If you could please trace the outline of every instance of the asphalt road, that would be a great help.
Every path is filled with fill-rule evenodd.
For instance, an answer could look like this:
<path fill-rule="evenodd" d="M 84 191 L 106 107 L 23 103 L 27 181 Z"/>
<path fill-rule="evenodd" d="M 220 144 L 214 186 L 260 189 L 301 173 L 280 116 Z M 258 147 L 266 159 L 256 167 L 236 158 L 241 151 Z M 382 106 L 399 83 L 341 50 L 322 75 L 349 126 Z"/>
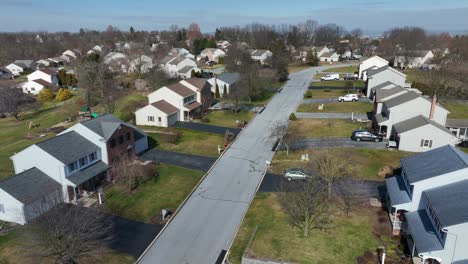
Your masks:
<path fill-rule="evenodd" d="M 191 169 L 200 170 L 205 172 L 208 171 L 216 160 L 216 158 L 212 157 L 208 157 L 174 152 L 161 150 L 154 148 L 143 154 L 142 158 L 146 160 L 151 160 L 159 162 L 166 163 L 174 165 Z"/>
<path fill-rule="evenodd" d="M 295 111 L 312 79 L 314 73 L 330 67 L 322 67 L 313 68 L 290 75 L 290 79 L 281 92 L 274 96 L 264 111 L 256 116 L 239 135 L 236 140 L 212 168 L 195 191 L 191 195 L 172 220 L 160 234 L 139 260 L 138 263 L 193 264 L 208 264 L 215 263 L 219 255 L 230 247 L 233 240 L 251 201 L 254 197 L 266 169 L 266 161 L 272 159 L 274 152 L 270 151 L 275 141 L 269 137 L 271 129 L 277 121 L 286 122 L 290 114 Z"/>

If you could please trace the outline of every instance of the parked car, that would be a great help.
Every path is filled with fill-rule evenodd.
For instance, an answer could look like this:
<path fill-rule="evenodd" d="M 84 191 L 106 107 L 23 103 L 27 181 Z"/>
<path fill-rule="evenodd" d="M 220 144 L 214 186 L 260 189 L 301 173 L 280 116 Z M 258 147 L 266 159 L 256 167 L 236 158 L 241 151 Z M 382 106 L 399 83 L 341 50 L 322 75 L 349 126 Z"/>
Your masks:
<path fill-rule="evenodd" d="M 339 102 L 355 102 L 359 100 L 359 96 L 356 94 L 347 94 L 343 96 L 340 96 L 338 99 Z"/>
<path fill-rule="evenodd" d="M 347 74 L 344 78 L 344 80 L 358 80 L 359 78 L 358 74 L 354 73 L 355 74 Z"/>
<path fill-rule="evenodd" d="M 339 74 L 328 74 L 328 75 L 321 77 L 321 81 L 326 81 L 339 80 L 340 76 L 339 78 Z"/>
<path fill-rule="evenodd" d="M 308 176 L 302 169 L 298 168 L 288 168 L 290 169 L 286 169 L 283 173 L 283 175 L 288 181 L 297 180 L 305 180 Z"/>
<path fill-rule="evenodd" d="M 355 130 L 357 131 L 353 131 L 351 138 L 352 140 L 359 141 L 371 141 L 380 142 L 383 140 L 383 136 L 372 133 L 366 130 Z"/>

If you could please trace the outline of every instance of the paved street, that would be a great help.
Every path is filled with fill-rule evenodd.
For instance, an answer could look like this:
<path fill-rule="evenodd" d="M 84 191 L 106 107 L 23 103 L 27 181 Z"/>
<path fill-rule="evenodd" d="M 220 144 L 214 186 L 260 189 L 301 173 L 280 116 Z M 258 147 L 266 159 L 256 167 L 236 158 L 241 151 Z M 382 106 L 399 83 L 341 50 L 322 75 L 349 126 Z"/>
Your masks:
<path fill-rule="evenodd" d="M 339 137 L 323 137 L 319 138 L 311 138 L 303 140 L 298 141 L 291 145 L 291 150 L 301 150 L 317 148 L 328 148 L 339 147 L 356 148 L 379 149 L 386 149 L 386 142 L 365 142 L 361 141 L 361 142 L 354 141 L 349 138 Z M 282 145 L 279 149 L 285 149 Z"/>
<path fill-rule="evenodd" d="M 151 160 L 159 162 L 166 163 L 186 168 L 200 170 L 205 172 L 208 171 L 216 160 L 216 157 L 207 157 L 203 156 L 180 153 L 162 150 L 154 148 L 144 153 L 142 158 L 146 160 Z"/>
<path fill-rule="evenodd" d="M 351 119 L 352 117 L 352 113 L 318 113 L 300 112 L 296 112 L 296 117 L 299 118 L 320 119 Z M 367 119 L 369 118 L 367 114 L 354 114 L 354 119 Z"/>
<path fill-rule="evenodd" d="M 290 75 L 290 79 L 281 92 L 274 97 L 263 112 L 255 117 L 241 133 L 233 144 L 219 161 L 215 164 L 196 190 L 188 199 L 177 214 L 140 259 L 138 263 L 186 263 L 214 263 L 223 249 L 229 248 L 261 180 L 266 167 L 266 160 L 271 160 L 274 153 L 270 150 L 274 142 L 269 137 L 271 128 L 276 121 L 287 121 L 290 113 L 295 111 L 316 71 L 328 67 L 317 67 Z"/>

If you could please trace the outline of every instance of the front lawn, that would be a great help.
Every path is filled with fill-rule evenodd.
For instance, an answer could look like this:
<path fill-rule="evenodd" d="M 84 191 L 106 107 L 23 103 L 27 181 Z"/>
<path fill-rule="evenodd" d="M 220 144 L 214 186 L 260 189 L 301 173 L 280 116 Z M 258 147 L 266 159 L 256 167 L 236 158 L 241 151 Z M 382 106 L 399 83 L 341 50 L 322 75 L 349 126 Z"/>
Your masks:
<path fill-rule="evenodd" d="M 348 90 L 329 89 L 325 89 L 319 90 L 320 89 L 314 90 L 307 90 L 310 91 L 312 93 L 312 97 L 310 98 L 304 98 L 307 99 L 313 99 L 332 98 L 337 98 L 340 96 L 342 96 L 348 93 Z"/>
<path fill-rule="evenodd" d="M 289 73 L 293 73 L 308 69 L 312 67 L 312 66 L 309 65 L 301 62 L 299 61 L 295 61 L 297 62 L 290 63 L 288 66 L 288 71 Z"/>
<path fill-rule="evenodd" d="M 253 230 L 258 226 L 257 232 L 249 248 L 250 254 L 260 258 L 265 258 L 296 263 L 356 263 L 356 258 L 368 251 L 374 252 L 379 245 L 372 232 L 376 216 L 375 212 L 368 208 L 357 208 L 352 211 L 350 216 L 346 216 L 343 211 L 333 205 L 330 214 L 333 221 L 333 228 L 323 231 L 316 229 L 311 231 L 308 238 L 304 238 L 301 231 L 290 224 L 289 218 L 281 206 L 275 193 L 262 193 L 257 194 L 242 224 L 233 244 L 229 257 L 230 262 L 236 264 L 241 263 L 241 258 Z"/>
<path fill-rule="evenodd" d="M 358 66 L 345 66 L 343 67 L 337 67 L 324 70 L 321 72 L 328 72 L 345 73 L 354 73 L 359 71 Z"/>
<path fill-rule="evenodd" d="M 340 119 L 298 119 L 295 121 L 290 121 L 289 126 L 297 133 L 297 137 L 302 139 L 318 137 L 350 137 L 352 132 L 353 131 L 359 129 L 367 129 L 367 123 L 362 123 L 354 122 L 350 120 Z"/>
<path fill-rule="evenodd" d="M 449 101 L 442 104 L 450 113 L 447 118 L 460 119 L 468 119 L 468 102 L 462 103 L 463 102 Z"/>
<path fill-rule="evenodd" d="M 142 185 L 133 193 L 128 191 L 122 185 L 112 185 L 109 190 L 105 191 L 106 200 L 105 203 L 112 213 L 134 220 L 146 222 L 151 222 L 152 217 L 160 216 L 162 209 L 170 209 L 173 211 L 178 208 L 180 204 L 192 190 L 203 176 L 203 172 L 179 167 L 162 163 L 158 168 L 159 176 L 150 180 Z"/>
<path fill-rule="evenodd" d="M 203 132 L 187 129 L 159 129 L 154 131 L 159 131 L 162 133 L 150 133 L 149 136 L 157 141 L 157 148 L 165 150 L 197 155 L 212 156 L 218 156 L 217 149 L 217 145 L 224 146 L 224 136 L 219 134 L 209 133 Z M 170 135 L 164 133 L 170 133 L 172 132 L 180 132 L 181 134 L 179 140 L 175 143 L 171 142 Z"/>
<path fill-rule="evenodd" d="M 254 112 L 248 111 L 241 111 L 237 113 L 232 112 L 234 111 L 226 110 L 219 110 L 215 111 L 212 111 L 204 117 L 208 118 L 209 122 L 208 124 L 234 128 L 238 127 L 238 125 L 236 121 L 245 121 L 249 122 L 252 118 L 254 116 Z"/>
<path fill-rule="evenodd" d="M 323 110 L 318 110 L 319 104 L 301 104 L 298 108 L 297 112 L 316 112 L 337 113 L 352 113 L 350 112 L 358 113 L 362 113 L 364 114 L 373 110 L 373 106 L 371 103 L 363 102 L 336 102 L 330 103 L 323 104 Z"/>
<path fill-rule="evenodd" d="M 352 81 L 348 81 L 340 80 L 338 81 L 328 81 L 312 82 L 310 86 L 315 87 L 339 87 L 348 88 L 352 89 L 353 87 L 363 88 L 365 85 L 363 81 L 362 80 Z M 354 86 L 353 85 L 354 82 Z"/>

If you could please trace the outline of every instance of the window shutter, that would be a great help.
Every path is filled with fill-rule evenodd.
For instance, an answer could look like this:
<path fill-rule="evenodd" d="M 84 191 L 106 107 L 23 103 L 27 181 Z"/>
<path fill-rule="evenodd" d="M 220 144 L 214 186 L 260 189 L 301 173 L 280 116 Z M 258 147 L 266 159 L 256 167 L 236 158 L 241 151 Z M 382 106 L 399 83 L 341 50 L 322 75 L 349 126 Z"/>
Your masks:
<path fill-rule="evenodd" d="M 421 139 L 420 147 L 423 147 L 424 143 L 424 139 Z"/>
<path fill-rule="evenodd" d="M 431 139 L 429 142 L 429 148 L 433 147 L 432 146 L 433 141 Z"/>

